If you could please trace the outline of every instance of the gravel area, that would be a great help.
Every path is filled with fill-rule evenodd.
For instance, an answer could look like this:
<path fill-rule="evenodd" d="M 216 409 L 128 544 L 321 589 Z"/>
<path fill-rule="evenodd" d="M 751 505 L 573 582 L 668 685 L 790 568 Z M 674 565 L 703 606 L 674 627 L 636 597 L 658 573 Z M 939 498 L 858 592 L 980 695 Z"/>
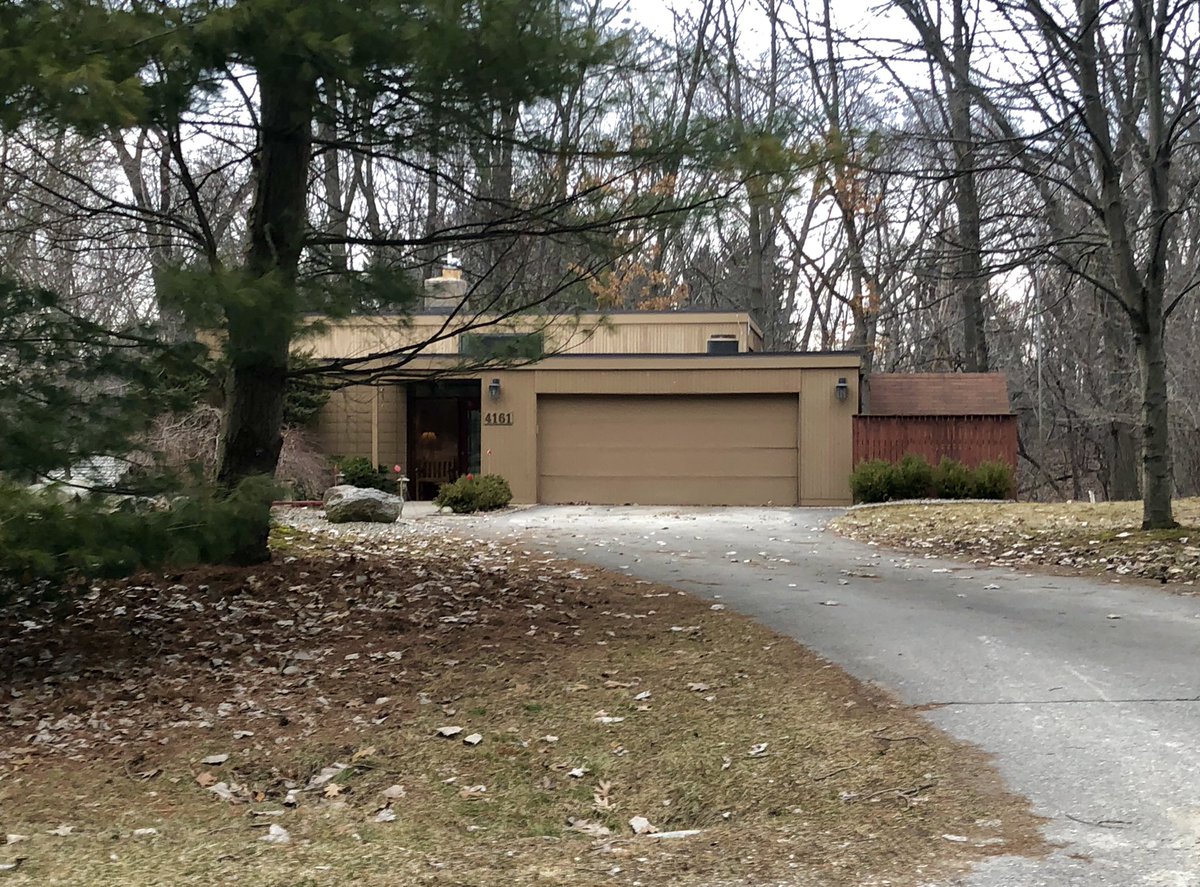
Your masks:
<path fill-rule="evenodd" d="M 401 539 L 445 533 L 451 521 L 431 510 L 425 513 L 412 508 L 412 503 L 405 505 L 405 514 L 395 523 L 355 522 L 332 524 L 326 518 L 323 509 L 311 507 L 277 507 L 272 510 L 272 518 L 281 525 L 338 538 L 369 539 Z"/>

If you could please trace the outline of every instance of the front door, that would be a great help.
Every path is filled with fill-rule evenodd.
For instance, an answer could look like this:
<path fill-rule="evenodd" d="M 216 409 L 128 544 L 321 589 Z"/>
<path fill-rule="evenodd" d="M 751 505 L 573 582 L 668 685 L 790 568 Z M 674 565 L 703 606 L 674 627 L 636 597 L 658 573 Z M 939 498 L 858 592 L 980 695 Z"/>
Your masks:
<path fill-rule="evenodd" d="M 466 382 L 417 383 L 408 386 L 408 472 L 411 494 L 415 500 L 427 500 L 435 497 L 441 485 L 469 473 L 478 473 L 480 465 L 480 384 L 478 380 Z"/>

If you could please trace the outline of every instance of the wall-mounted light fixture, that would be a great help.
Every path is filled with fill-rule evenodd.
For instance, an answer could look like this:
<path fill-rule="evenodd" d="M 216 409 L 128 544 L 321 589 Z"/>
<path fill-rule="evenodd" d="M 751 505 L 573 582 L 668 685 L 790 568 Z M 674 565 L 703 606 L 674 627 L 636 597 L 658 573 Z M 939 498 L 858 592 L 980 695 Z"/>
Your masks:
<path fill-rule="evenodd" d="M 501 390 L 501 382 L 499 378 L 493 378 L 488 386 L 488 391 L 489 395 L 492 400 L 497 400 L 500 398 Z"/>
<path fill-rule="evenodd" d="M 838 401 L 842 402 L 846 401 L 849 395 L 849 386 L 845 377 L 840 377 L 835 387 L 835 395 Z"/>

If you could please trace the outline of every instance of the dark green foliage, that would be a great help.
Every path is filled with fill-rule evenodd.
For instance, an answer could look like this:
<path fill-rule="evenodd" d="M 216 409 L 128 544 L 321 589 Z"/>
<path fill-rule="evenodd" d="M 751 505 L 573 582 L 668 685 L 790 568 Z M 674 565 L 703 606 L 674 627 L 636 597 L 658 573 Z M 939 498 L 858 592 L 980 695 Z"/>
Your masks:
<path fill-rule="evenodd" d="M 157 503 L 127 499 L 116 502 L 104 497 L 77 499 L 64 497 L 52 490 L 35 492 L 24 488 L 0 487 L 0 576 L 26 583 L 38 580 L 59 581 L 69 576 L 92 577 L 124 576 L 142 568 L 183 567 L 200 563 L 222 563 L 243 543 L 244 536 L 267 520 L 275 486 L 268 478 L 248 478 L 226 495 L 209 488 L 192 489 L 188 494 Z"/>
<path fill-rule="evenodd" d="M 381 466 L 377 467 L 372 464 L 371 460 L 365 457 L 350 457 L 342 459 L 338 463 L 344 484 L 362 488 L 371 488 L 394 494 L 398 492 L 398 477 Z"/>
<path fill-rule="evenodd" d="M 934 474 L 934 493 L 938 498 L 947 499 L 963 499 L 972 498 L 975 494 L 976 485 L 973 472 L 959 461 L 944 456 Z"/>
<path fill-rule="evenodd" d="M 933 491 L 934 469 L 921 455 L 908 454 L 895 467 L 895 473 L 891 499 L 914 499 L 927 498 Z"/>
<path fill-rule="evenodd" d="M 858 503 L 870 503 L 888 501 L 893 498 L 896 471 L 892 463 L 885 460 L 868 460 L 857 465 L 851 474 L 850 485 L 854 501 Z"/>
<path fill-rule="evenodd" d="M 502 476 L 493 474 L 478 476 L 466 475 L 451 483 L 443 484 L 433 502 L 439 508 L 449 508 L 455 513 L 472 513 L 482 511 L 490 511 L 505 507 L 511 502 L 512 494 L 508 483 Z"/>
<path fill-rule="evenodd" d="M 309 426 L 328 402 L 331 390 L 318 374 L 295 374 L 297 370 L 308 370 L 314 368 L 318 362 L 300 355 L 292 355 L 289 362 L 289 370 L 294 374 L 289 376 L 285 392 L 284 413 L 284 426 Z"/>
<path fill-rule="evenodd" d="M 203 374 L 203 349 L 194 343 L 163 344 L 151 326 L 110 330 L 73 312 L 55 293 L 0 279 L 0 428 L 0 472 L 26 480 L 77 464 L 93 455 L 126 454 L 134 437 L 144 431 L 152 416 L 195 403 L 197 378 Z"/>
<path fill-rule="evenodd" d="M 974 497 L 984 499 L 1008 499 L 1013 493 L 1013 472 L 1011 467 L 1006 463 L 996 461 L 981 463 L 974 471 L 975 488 Z"/>
<path fill-rule="evenodd" d="M 984 462 L 975 471 L 952 459 L 943 458 L 935 470 L 922 456 L 908 454 L 898 463 L 891 463 L 885 460 L 871 460 L 860 463 L 852 473 L 850 483 L 854 501 L 858 503 L 870 503 L 931 497 L 945 499 L 966 499 L 973 498 L 1000 499 L 1009 497 L 1012 493 L 1013 475 L 1011 467 L 1001 462 Z"/>

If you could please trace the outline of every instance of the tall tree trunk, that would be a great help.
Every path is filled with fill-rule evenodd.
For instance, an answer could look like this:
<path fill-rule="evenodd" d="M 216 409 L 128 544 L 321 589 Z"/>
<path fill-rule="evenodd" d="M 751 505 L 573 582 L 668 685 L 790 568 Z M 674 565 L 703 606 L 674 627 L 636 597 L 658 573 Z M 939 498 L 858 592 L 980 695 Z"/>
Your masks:
<path fill-rule="evenodd" d="M 972 105 L 969 92 L 971 50 L 963 0 L 955 0 L 953 30 L 953 73 L 948 84 L 948 101 L 955 160 L 955 202 L 957 213 L 957 233 L 958 267 L 956 276 L 962 305 L 965 367 L 968 372 L 985 372 L 990 368 L 985 329 L 984 299 L 987 287 L 982 265 L 980 207 L 975 169 L 976 159 L 972 118 Z"/>
<path fill-rule="evenodd" d="M 349 207 L 352 198 L 344 187 L 341 164 L 341 148 L 337 147 L 338 136 L 337 122 L 340 109 L 336 84 L 329 82 L 324 85 L 323 103 L 325 116 L 320 125 L 320 135 L 324 145 L 322 155 L 322 175 L 325 204 L 325 222 L 328 232 L 333 239 L 329 249 L 329 261 L 332 270 L 344 272 L 348 269 L 348 256 L 346 242 L 349 232 Z"/>
<path fill-rule="evenodd" d="M 296 75 L 305 67 L 298 60 L 292 65 L 274 64 L 259 73 L 261 140 L 258 152 L 256 189 L 248 223 L 248 245 L 245 258 L 246 296 L 231 301 L 227 311 L 229 372 L 226 384 L 226 403 L 219 480 L 228 489 L 249 476 L 274 475 L 282 443 L 281 431 L 289 350 L 296 309 L 296 274 L 306 226 L 306 192 L 312 144 L 313 107 L 316 97 L 315 82 Z M 268 559 L 269 503 L 264 503 L 259 529 L 234 554 L 235 563 L 256 563 Z"/>
<path fill-rule="evenodd" d="M 1097 293 L 1097 310 L 1101 312 L 1106 389 L 1103 395 L 1113 413 L 1106 430 L 1105 460 L 1109 481 L 1108 497 L 1115 501 L 1132 501 L 1140 498 L 1140 491 L 1137 444 L 1135 429 L 1128 419 L 1127 402 L 1130 392 L 1130 355 L 1128 326 L 1121 323 L 1123 318 L 1111 300 Z"/>
<path fill-rule="evenodd" d="M 1142 421 L 1143 529 L 1162 529 L 1177 526 L 1172 514 L 1173 476 L 1170 446 L 1165 340 L 1160 304 L 1157 321 L 1149 323 L 1135 335 L 1135 340 L 1142 385 Z"/>

